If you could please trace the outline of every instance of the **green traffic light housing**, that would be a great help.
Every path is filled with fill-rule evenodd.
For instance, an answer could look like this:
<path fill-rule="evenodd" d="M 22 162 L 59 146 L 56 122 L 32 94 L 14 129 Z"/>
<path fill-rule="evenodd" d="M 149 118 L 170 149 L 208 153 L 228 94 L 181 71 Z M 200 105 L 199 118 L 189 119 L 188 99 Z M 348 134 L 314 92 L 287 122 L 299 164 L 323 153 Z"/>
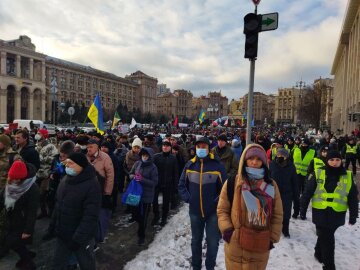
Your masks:
<path fill-rule="evenodd" d="M 254 59 L 257 57 L 258 41 L 258 34 L 261 30 L 262 16 L 254 13 L 248 13 L 244 18 L 244 29 L 243 33 L 246 35 L 245 48 L 245 53 L 244 58 Z"/>

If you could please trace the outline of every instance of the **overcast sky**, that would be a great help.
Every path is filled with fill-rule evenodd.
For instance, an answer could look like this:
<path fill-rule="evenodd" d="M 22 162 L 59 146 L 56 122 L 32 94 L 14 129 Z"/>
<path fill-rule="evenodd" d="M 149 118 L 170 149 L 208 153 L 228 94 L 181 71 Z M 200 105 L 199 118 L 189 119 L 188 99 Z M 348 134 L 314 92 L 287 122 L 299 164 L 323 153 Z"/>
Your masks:
<path fill-rule="evenodd" d="M 37 51 L 56 57 L 107 71 L 122 77 L 138 70 L 157 78 L 159 83 L 166 83 L 171 90 L 180 89 L 191 90 L 195 96 L 221 90 L 229 99 L 233 98 L 237 99 L 247 93 L 249 76 L 249 61 L 243 58 L 244 52 L 243 16 L 255 9 L 251 0 L 87 0 L 0 0 L 0 39 L 8 40 L 18 38 L 19 35 L 28 35 L 36 46 Z M 261 0 L 258 10 L 260 14 L 279 12 L 279 28 L 274 31 L 260 33 L 258 57 L 256 64 L 255 90 L 267 93 L 277 93 L 277 88 L 294 86 L 301 79 L 309 84 L 319 77 L 329 77 L 348 0 Z"/>

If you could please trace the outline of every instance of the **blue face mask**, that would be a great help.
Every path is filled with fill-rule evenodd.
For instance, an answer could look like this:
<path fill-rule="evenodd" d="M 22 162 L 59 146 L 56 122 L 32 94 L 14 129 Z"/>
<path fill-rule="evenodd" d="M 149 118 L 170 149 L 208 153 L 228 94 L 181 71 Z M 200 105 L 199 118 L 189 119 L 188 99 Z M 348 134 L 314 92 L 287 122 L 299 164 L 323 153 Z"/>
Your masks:
<path fill-rule="evenodd" d="M 65 170 L 66 174 L 70 176 L 77 176 L 78 173 L 73 169 L 68 167 L 66 167 Z"/>
<path fill-rule="evenodd" d="M 249 179 L 253 180 L 257 180 L 262 179 L 264 178 L 265 170 L 264 168 L 256 168 L 246 167 L 245 169 L 248 175 Z"/>
<path fill-rule="evenodd" d="M 196 155 L 200 158 L 205 158 L 207 155 L 207 149 L 196 149 Z"/>

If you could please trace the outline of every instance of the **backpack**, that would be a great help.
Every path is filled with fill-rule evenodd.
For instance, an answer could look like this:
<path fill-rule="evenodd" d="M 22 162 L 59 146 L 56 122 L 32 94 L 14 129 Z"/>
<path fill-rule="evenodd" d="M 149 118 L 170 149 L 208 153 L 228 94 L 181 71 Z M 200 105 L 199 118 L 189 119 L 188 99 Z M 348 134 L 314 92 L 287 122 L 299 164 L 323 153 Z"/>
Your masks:
<path fill-rule="evenodd" d="M 234 195 L 235 184 L 236 178 L 237 175 L 235 175 L 231 176 L 231 177 L 227 179 L 227 192 L 228 200 L 230 204 L 230 208 L 231 210 L 232 206 Z"/>

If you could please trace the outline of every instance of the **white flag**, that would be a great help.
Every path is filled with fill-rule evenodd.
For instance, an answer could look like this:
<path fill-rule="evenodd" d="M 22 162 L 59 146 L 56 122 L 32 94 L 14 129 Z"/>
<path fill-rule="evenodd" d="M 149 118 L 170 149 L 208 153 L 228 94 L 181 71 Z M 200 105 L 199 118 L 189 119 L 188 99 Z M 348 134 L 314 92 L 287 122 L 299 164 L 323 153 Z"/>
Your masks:
<path fill-rule="evenodd" d="M 134 128 L 135 127 L 137 123 L 133 117 L 130 125 L 130 129 Z"/>

